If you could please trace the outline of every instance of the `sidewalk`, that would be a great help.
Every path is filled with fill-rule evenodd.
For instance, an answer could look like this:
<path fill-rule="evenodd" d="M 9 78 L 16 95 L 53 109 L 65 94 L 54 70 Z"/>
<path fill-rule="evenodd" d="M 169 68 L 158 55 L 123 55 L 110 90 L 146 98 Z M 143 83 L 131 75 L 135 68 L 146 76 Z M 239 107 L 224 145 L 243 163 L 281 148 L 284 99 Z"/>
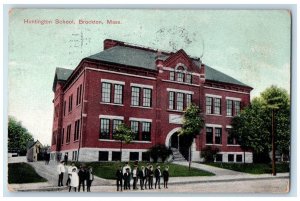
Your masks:
<path fill-rule="evenodd" d="M 215 174 L 215 176 L 204 176 L 182 177 L 170 177 L 169 181 L 169 185 L 199 183 L 227 182 L 241 181 L 260 180 L 285 179 L 289 179 L 289 173 L 279 173 L 275 176 L 268 174 L 255 175 L 251 174 L 238 172 L 224 169 L 201 164 L 197 163 L 192 163 L 192 167 L 203 170 L 211 172 Z M 46 178 L 49 181 L 44 183 L 20 184 L 9 185 L 9 189 L 12 189 L 12 191 L 67 191 L 67 187 L 57 187 L 57 182 L 56 163 L 54 162 L 46 166 L 43 162 L 36 162 L 34 163 L 30 163 L 36 170 L 40 175 Z M 109 180 L 100 178 L 95 176 L 95 179 L 92 185 L 94 187 L 98 187 L 98 189 L 114 189 L 113 192 L 115 191 L 115 180 Z M 188 162 L 173 162 L 177 164 L 188 166 Z M 65 174 L 64 182 L 66 182 L 67 174 Z"/>

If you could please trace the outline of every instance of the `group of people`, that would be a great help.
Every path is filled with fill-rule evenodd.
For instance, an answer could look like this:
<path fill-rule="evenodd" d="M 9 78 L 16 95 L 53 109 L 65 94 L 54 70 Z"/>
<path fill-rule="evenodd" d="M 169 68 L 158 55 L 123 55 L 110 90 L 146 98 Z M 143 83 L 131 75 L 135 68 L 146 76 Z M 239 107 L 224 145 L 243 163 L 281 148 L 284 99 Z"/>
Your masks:
<path fill-rule="evenodd" d="M 87 168 L 83 165 L 80 166 L 79 171 L 73 162 L 71 165 L 72 166 L 69 166 L 67 170 L 68 176 L 67 183 L 66 181 L 66 186 L 69 186 L 69 193 L 73 188 L 76 193 L 78 187 L 78 191 L 79 193 L 82 185 L 82 189 L 84 193 L 85 190 L 85 184 L 87 187 L 87 192 L 90 192 L 91 185 L 94 178 L 92 167 L 89 167 Z M 62 161 L 58 164 L 57 169 L 59 175 L 58 180 L 58 186 L 63 186 L 63 179 L 65 171 L 65 165 L 64 167 L 65 161 Z"/>
<path fill-rule="evenodd" d="M 135 190 L 139 189 L 138 188 L 138 179 L 140 186 L 141 190 L 147 189 L 153 189 L 153 181 L 155 177 L 155 183 L 154 187 L 160 189 L 161 189 L 160 184 L 160 178 L 163 177 L 164 188 L 168 188 L 169 172 L 169 168 L 167 165 L 163 171 L 162 172 L 159 165 L 156 166 L 155 171 L 152 164 L 151 166 L 149 163 L 145 166 L 141 166 L 141 168 L 138 167 L 137 162 L 135 164 L 132 170 L 128 162 L 126 162 L 126 163 L 123 167 L 119 166 L 118 170 L 116 172 L 116 179 L 117 191 L 128 190 L 132 189 L 131 188 L 131 179 L 132 181 L 132 188 Z"/>

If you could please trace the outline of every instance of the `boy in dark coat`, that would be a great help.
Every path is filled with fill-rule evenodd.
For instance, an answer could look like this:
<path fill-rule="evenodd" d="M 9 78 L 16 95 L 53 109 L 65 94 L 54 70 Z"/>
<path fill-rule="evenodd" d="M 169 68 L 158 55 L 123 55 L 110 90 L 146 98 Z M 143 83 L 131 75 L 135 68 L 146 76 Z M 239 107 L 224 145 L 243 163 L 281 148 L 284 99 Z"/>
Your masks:
<path fill-rule="evenodd" d="M 122 166 L 119 166 L 119 170 L 118 168 L 116 172 L 116 177 L 117 191 L 119 191 L 119 187 L 122 192 L 122 186 L 123 180 L 122 182 L 123 179 Z"/>
<path fill-rule="evenodd" d="M 154 173 L 156 181 L 155 182 L 155 190 L 156 188 L 158 183 L 158 187 L 160 190 L 160 179 L 161 175 L 160 166 L 157 166 L 156 170 L 155 168 L 155 173 Z"/>
<path fill-rule="evenodd" d="M 90 189 L 90 188 L 92 184 L 93 179 L 94 181 L 94 177 L 92 167 L 89 167 L 87 171 L 86 170 L 86 174 L 87 178 L 86 177 L 87 183 L 87 192 L 91 192 Z"/>
<path fill-rule="evenodd" d="M 168 169 L 169 169 L 168 165 L 163 172 L 163 176 L 164 188 L 168 188 L 169 173 Z"/>
<path fill-rule="evenodd" d="M 125 190 L 129 189 L 130 191 L 130 179 L 131 175 L 130 174 L 129 168 L 126 168 L 126 171 L 123 176 L 124 182 L 124 190 Z"/>
<path fill-rule="evenodd" d="M 79 172 L 78 170 L 79 181 L 78 192 L 80 192 L 81 184 L 83 188 L 83 193 L 85 190 L 85 181 L 87 177 L 86 175 L 86 171 L 84 167 L 82 166 L 81 165 Z"/>
<path fill-rule="evenodd" d="M 145 167 L 143 166 L 142 165 L 141 170 L 139 170 L 138 176 L 140 180 L 140 184 L 141 190 L 144 190 L 144 181 L 146 177 L 145 174 Z"/>
<path fill-rule="evenodd" d="M 144 184 L 146 190 L 147 188 L 147 187 L 149 184 L 149 169 L 150 165 L 148 162 L 145 168 L 145 173 Z"/>

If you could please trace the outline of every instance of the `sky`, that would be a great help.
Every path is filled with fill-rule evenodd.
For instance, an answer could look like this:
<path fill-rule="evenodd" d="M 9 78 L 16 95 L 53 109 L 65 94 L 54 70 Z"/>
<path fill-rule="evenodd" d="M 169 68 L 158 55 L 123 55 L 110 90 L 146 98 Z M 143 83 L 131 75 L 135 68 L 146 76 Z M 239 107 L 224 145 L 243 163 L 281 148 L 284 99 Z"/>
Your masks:
<path fill-rule="evenodd" d="M 103 50 L 103 41 L 108 38 L 146 46 L 161 50 L 174 51 L 183 49 L 190 55 L 194 57 L 200 57 L 204 63 L 254 88 L 251 93 L 251 98 L 258 96 L 264 90 L 272 85 L 276 85 L 290 91 L 290 56 L 291 34 L 291 20 L 290 13 L 285 10 L 164 10 L 150 9 L 146 10 L 98 9 L 60 9 L 56 10 L 46 9 L 14 9 L 9 12 L 9 46 L 8 85 L 9 96 L 8 103 L 8 114 L 14 117 L 23 124 L 34 137 L 44 144 L 50 144 L 51 139 L 53 116 L 53 105 L 52 101 L 54 96 L 52 88 L 54 78 L 55 68 L 60 67 L 74 69 L 83 58 L 97 53 Z M 34 20 L 45 20 L 52 21 L 52 24 L 30 24 L 26 22 Z M 78 24 L 81 19 L 87 21 L 100 21 L 104 24 Z M 55 24 L 56 20 L 74 21 L 75 24 Z M 121 24 L 107 24 L 107 20 L 119 21 Z"/>

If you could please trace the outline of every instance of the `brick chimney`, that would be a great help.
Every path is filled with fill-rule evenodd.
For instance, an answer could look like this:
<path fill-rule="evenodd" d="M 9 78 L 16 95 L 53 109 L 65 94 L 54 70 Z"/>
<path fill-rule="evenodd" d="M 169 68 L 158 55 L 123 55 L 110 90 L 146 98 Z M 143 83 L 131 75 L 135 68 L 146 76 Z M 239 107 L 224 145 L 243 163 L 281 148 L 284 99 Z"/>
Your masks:
<path fill-rule="evenodd" d="M 205 82 L 205 66 L 202 62 L 201 64 L 200 73 L 200 82 L 203 83 Z"/>
<path fill-rule="evenodd" d="M 156 61 L 155 60 L 156 64 L 157 69 L 158 67 L 159 73 L 161 73 L 163 72 L 163 65 L 162 52 L 160 51 L 157 52 Z"/>
<path fill-rule="evenodd" d="M 104 50 L 105 50 L 118 45 L 124 45 L 124 42 L 122 42 L 110 39 L 105 39 L 104 42 Z"/>

